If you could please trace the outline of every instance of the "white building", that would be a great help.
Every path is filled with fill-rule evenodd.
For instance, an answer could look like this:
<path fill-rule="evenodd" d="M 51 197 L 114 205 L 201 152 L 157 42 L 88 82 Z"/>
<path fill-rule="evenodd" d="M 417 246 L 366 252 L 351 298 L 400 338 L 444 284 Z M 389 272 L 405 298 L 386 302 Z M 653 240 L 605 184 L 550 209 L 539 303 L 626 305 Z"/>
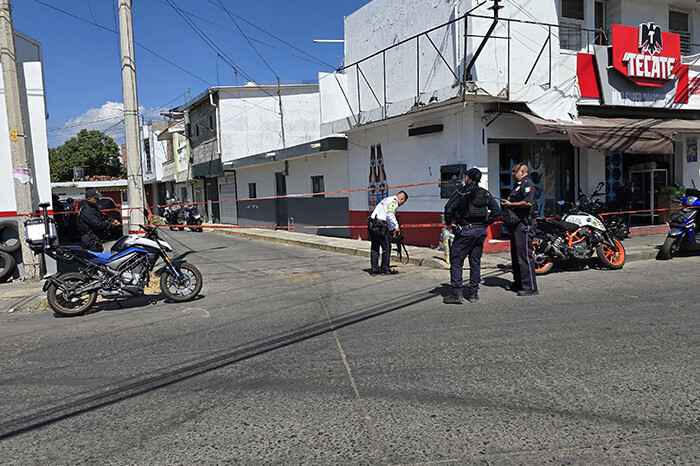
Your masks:
<path fill-rule="evenodd" d="M 383 159 L 382 175 L 387 185 L 434 184 L 407 188 L 409 200 L 400 212 L 404 223 L 437 223 L 452 186 L 435 182 L 453 179 L 474 165 L 484 172 L 482 183 L 495 195 L 507 195 L 511 186 L 510 171 L 515 162 L 528 162 L 533 179 L 540 187 L 538 200 L 543 214 L 555 214 L 558 199 L 574 200 L 579 190 L 590 193 L 600 180 L 607 183 L 609 201 L 617 200 L 642 213 L 632 219 L 639 224 L 660 224 L 658 211 L 665 201 L 657 196 L 661 185 L 700 183 L 700 163 L 697 159 L 700 107 L 700 65 L 693 53 L 699 53 L 700 14 L 695 0 L 559 0 L 480 2 L 473 0 L 375 0 L 345 18 L 345 73 L 321 77 L 322 136 L 342 132 L 348 136 L 348 182 L 350 189 L 369 186 L 372 156 Z M 377 196 L 352 192 L 349 199 L 350 225 L 362 225 Z M 406 229 L 407 242 L 423 245 L 438 245 L 440 228 Z M 641 24 L 646 24 L 645 33 L 661 28 L 662 51 L 637 43 Z M 635 195 L 627 196 L 624 186 L 635 184 Z M 366 235 L 365 228 L 357 228 L 352 236 Z M 494 20 L 494 2 L 501 7 Z M 497 238 L 501 229 L 493 228 L 490 233 Z"/>
<path fill-rule="evenodd" d="M 20 80 L 20 89 L 26 134 L 28 141 L 31 170 L 31 181 L 34 191 L 34 197 L 36 205 L 43 202 L 51 202 L 51 194 L 46 124 L 47 115 L 42 64 L 42 48 L 39 42 L 15 30 L 14 37 L 17 56 L 17 69 Z M 0 133 L 4 135 L 0 137 L 0 185 L 8 187 L 14 186 L 12 159 L 10 152 L 10 132 L 8 126 L 3 84 L 0 78 Z M 0 217 L 16 217 L 16 203 L 14 189 L 9 188 L 0 197 Z"/>
<path fill-rule="evenodd" d="M 159 140 L 159 136 L 168 126 L 168 121 L 164 120 L 151 120 L 146 124 L 142 126 L 141 134 L 142 140 L 142 170 L 145 194 L 147 203 L 149 207 L 165 204 L 166 200 L 163 165 L 168 159 L 168 145 L 167 141 Z"/>
<path fill-rule="evenodd" d="M 332 224 L 347 225 L 349 208 L 347 194 L 312 195 L 319 192 L 346 190 L 348 185 L 346 148 L 347 142 L 345 136 L 321 138 L 319 88 L 318 84 L 262 85 L 249 84 L 244 86 L 211 88 L 177 110 L 185 113 L 186 129 L 192 152 L 192 175 L 198 183 L 203 184 L 208 204 L 205 212 L 212 221 L 244 225 L 305 225 Z M 265 197 L 305 193 L 309 195 L 285 199 L 260 199 Z M 347 229 L 324 233 L 347 235 Z M 307 229 L 315 233 L 318 229 Z"/>

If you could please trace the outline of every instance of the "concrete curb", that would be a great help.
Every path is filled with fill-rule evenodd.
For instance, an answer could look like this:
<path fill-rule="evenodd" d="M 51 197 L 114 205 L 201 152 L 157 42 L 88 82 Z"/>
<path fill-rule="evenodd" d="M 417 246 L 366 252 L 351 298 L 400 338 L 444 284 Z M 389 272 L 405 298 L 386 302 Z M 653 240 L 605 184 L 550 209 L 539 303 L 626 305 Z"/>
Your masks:
<path fill-rule="evenodd" d="M 316 242 L 311 239 L 307 240 L 302 238 L 286 238 L 232 230 L 228 229 L 218 229 L 214 228 L 213 231 L 239 237 L 291 245 L 305 247 L 332 252 L 365 257 L 370 257 L 370 252 L 367 248 L 367 243 L 363 241 L 363 247 L 357 247 L 337 245 Z M 422 258 L 414 257 L 409 250 L 409 259 L 408 264 L 419 266 L 425 266 L 448 270 L 449 266 L 443 261 L 435 258 Z M 392 252 L 392 259 L 398 260 L 395 252 Z"/>
<path fill-rule="evenodd" d="M 305 247 L 339 253 L 367 257 L 371 256 L 366 241 L 362 247 L 355 247 L 329 244 L 315 241 L 312 235 L 309 239 L 303 238 L 291 238 L 227 229 L 220 229 L 214 228 L 213 231 L 244 238 Z M 626 249 L 627 258 L 626 262 L 655 259 L 659 250 L 656 246 L 634 246 Z M 483 255 L 482 262 L 482 268 L 499 268 L 503 265 L 510 264 L 510 253 L 491 253 Z M 408 264 L 445 270 L 449 270 L 449 265 L 443 260 L 435 257 L 427 258 L 414 257 L 409 249 L 410 260 Z M 392 251 L 392 259 L 396 259 L 396 254 Z"/>

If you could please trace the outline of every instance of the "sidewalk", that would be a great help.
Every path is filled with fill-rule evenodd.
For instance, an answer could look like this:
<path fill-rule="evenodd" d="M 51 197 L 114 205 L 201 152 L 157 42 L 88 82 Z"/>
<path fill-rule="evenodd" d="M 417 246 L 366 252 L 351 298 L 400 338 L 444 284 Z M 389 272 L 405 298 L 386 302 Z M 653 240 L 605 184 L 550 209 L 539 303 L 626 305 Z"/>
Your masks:
<path fill-rule="evenodd" d="M 0 284 L 0 313 L 25 312 L 39 310 L 48 307 L 45 302 L 46 296 L 42 289 L 44 283 L 43 280 L 36 282 L 13 281 Z"/>
<path fill-rule="evenodd" d="M 213 231 L 240 237 L 306 247 L 340 253 L 369 257 L 370 253 L 370 243 L 363 240 L 331 237 L 299 233 L 283 230 L 245 228 L 237 229 L 214 228 Z M 627 262 L 641 260 L 654 259 L 658 252 L 658 247 L 663 244 L 667 234 L 656 234 L 644 236 L 635 236 L 628 238 L 623 241 L 627 257 Z M 443 251 L 425 247 L 407 246 L 410 259 L 409 263 L 414 265 L 431 267 L 441 269 L 448 269 L 449 267 L 445 260 Z M 509 251 L 503 252 L 484 254 L 482 258 L 482 268 L 499 268 L 499 265 L 510 264 L 511 260 Z M 392 262 L 397 264 L 396 251 L 395 245 L 392 254 Z"/>

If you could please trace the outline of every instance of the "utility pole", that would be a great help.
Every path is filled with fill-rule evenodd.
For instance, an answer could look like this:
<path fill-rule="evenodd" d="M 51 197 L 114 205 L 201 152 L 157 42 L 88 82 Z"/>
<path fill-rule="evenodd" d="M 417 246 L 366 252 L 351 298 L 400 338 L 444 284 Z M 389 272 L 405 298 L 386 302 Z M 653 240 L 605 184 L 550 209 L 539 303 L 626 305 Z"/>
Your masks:
<path fill-rule="evenodd" d="M 32 172 L 28 157 L 27 136 L 24 125 L 15 47 L 10 0 L 0 1 L 0 64 L 2 68 L 2 76 L 4 88 L 8 125 L 10 133 L 10 149 L 12 161 L 16 209 L 18 216 L 18 230 L 21 247 L 24 270 L 24 279 L 29 280 L 34 280 L 40 277 L 39 263 L 36 257 L 26 244 L 25 231 L 22 224 L 21 216 L 31 214 L 35 209 L 33 191 L 31 184 Z"/>
<path fill-rule="evenodd" d="M 138 225 L 145 223 L 143 212 L 143 189 L 142 164 L 140 152 L 138 107 L 132 20 L 132 0 L 119 0 L 119 12 L 121 55 L 121 66 L 123 90 L 125 130 L 126 136 L 126 153 L 127 184 L 129 203 L 129 232 L 135 232 L 139 230 Z"/>

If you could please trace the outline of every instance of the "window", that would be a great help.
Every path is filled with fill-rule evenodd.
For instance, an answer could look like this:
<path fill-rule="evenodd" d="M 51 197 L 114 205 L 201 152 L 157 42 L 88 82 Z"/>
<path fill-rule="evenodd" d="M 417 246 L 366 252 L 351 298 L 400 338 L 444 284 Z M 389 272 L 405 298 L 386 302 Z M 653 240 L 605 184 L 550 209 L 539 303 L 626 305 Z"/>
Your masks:
<path fill-rule="evenodd" d="M 214 119 L 213 115 L 210 115 L 209 118 L 209 129 L 213 130 L 214 128 Z"/>
<path fill-rule="evenodd" d="M 680 41 L 681 55 L 691 55 L 691 48 L 690 44 L 691 40 L 691 36 L 689 28 L 688 14 L 676 11 L 669 11 L 669 32 L 681 35 L 680 36 Z"/>
<path fill-rule="evenodd" d="M 256 185 L 256 183 L 248 183 L 249 193 L 249 198 L 257 198 Z"/>
<path fill-rule="evenodd" d="M 196 137 L 199 137 L 199 124 L 195 124 L 195 133 Z"/>
<path fill-rule="evenodd" d="M 604 31 L 606 26 L 605 19 L 605 8 L 604 3 L 600 1 L 595 1 L 595 15 L 594 28 L 596 29 L 595 44 L 600 45 L 607 45 L 606 37 L 601 30 Z"/>
<path fill-rule="evenodd" d="M 584 15 L 584 0 L 561 0 L 561 15 L 559 32 L 560 46 L 562 49 L 573 50 L 580 50 L 582 47 L 582 33 L 581 28 L 583 27 Z"/>
<path fill-rule="evenodd" d="M 151 155 L 150 146 L 150 139 L 144 139 L 144 149 L 146 168 L 147 173 L 152 173 Z"/>
<path fill-rule="evenodd" d="M 316 195 L 313 197 L 324 197 L 325 188 L 324 187 L 324 178 L 321 174 L 320 176 L 311 176 L 312 191 Z"/>

